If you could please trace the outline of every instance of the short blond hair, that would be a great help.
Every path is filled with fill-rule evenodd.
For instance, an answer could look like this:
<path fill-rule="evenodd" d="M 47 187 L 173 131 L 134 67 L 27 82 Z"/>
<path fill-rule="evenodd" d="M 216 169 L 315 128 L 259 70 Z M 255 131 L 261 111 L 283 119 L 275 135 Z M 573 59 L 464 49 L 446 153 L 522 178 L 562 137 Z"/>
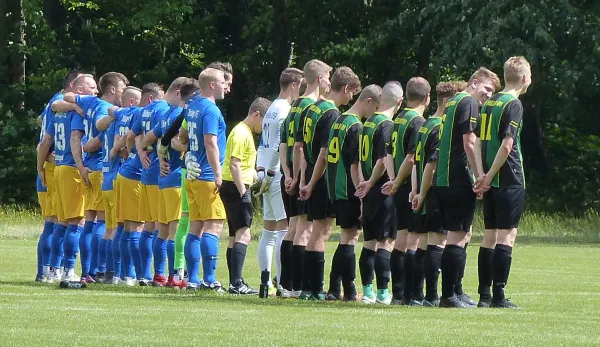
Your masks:
<path fill-rule="evenodd" d="M 381 103 L 382 91 L 384 90 L 379 85 L 375 84 L 371 84 L 371 85 L 366 86 L 362 91 L 358 99 L 358 101 L 364 101 L 370 98 L 371 99 L 376 103 L 379 104 Z"/>
<path fill-rule="evenodd" d="M 357 93 L 361 91 L 361 85 L 359 77 L 353 72 L 351 68 L 343 66 L 336 69 L 331 78 L 331 90 L 333 91 L 340 92 L 346 86 L 348 86 L 350 92 Z"/>
<path fill-rule="evenodd" d="M 313 59 L 306 63 L 303 69 L 307 84 L 314 84 L 317 80 L 320 75 L 323 75 L 332 71 L 332 67 L 320 60 L 316 59 Z"/>
<path fill-rule="evenodd" d="M 213 68 L 207 68 L 200 73 L 198 80 L 200 84 L 201 89 L 203 89 L 208 88 L 211 82 L 216 82 L 218 81 L 220 77 L 224 79 L 224 72 L 220 70 Z"/>
<path fill-rule="evenodd" d="M 531 68 L 529 63 L 525 57 L 521 56 L 513 56 L 508 59 L 504 64 L 504 75 L 505 83 L 516 83 L 520 82 L 523 77 L 529 72 Z"/>
<path fill-rule="evenodd" d="M 468 82 L 468 86 L 472 84 L 474 80 L 483 81 L 488 81 L 492 83 L 494 87 L 495 90 L 497 90 L 501 87 L 499 76 L 498 78 L 497 74 L 488 69 L 484 67 L 480 67 L 470 78 Z"/>

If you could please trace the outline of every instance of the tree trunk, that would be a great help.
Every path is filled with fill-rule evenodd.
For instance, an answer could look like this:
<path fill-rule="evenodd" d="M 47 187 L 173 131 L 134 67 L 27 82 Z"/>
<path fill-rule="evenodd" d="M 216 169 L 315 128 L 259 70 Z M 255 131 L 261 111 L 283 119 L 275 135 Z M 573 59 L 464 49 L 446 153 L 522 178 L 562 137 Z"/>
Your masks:
<path fill-rule="evenodd" d="M 290 29 L 291 24 L 288 12 L 287 0 L 272 0 L 275 15 L 274 28 L 272 32 L 274 40 L 273 43 L 273 50 L 276 52 L 271 71 L 271 79 L 274 83 L 273 92 L 276 93 L 279 88 L 279 77 L 281 72 L 288 67 L 292 48 L 291 44 Z"/>

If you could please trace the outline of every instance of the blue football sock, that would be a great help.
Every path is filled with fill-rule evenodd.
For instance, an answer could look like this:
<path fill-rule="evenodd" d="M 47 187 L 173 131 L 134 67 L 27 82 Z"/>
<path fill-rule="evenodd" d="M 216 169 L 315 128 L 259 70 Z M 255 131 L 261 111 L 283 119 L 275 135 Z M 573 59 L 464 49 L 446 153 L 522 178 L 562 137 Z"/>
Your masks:
<path fill-rule="evenodd" d="M 104 241 L 104 255 L 106 267 L 106 272 L 111 272 L 115 271 L 114 265 L 113 254 L 113 241 L 109 239 Z"/>
<path fill-rule="evenodd" d="M 154 249 L 154 243 L 156 240 L 158 236 L 158 230 L 154 230 L 154 232 L 152 232 L 152 246 Z"/>
<path fill-rule="evenodd" d="M 121 278 L 121 275 L 125 273 L 123 266 L 121 252 L 121 239 L 123 231 L 123 224 L 117 226 L 117 230 L 113 239 L 112 247 L 113 247 L 112 251 L 113 255 L 113 266 L 115 273 L 115 277 Z"/>
<path fill-rule="evenodd" d="M 154 267 L 154 271 L 155 275 L 163 275 L 164 277 L 164 272 L 166 263 L 167 253 L 167 241 L 158 237 L 157 237 L 153 244 Z"/>
<path fill-rule="evenodd" d="M 79 246 L 81 254 L 81 262 L 82 274 L 81 276 L 85 278 L 90 273 L 91 253 L 90 251 L 91 247 L 93 229 L 96 224 L 94 221 L 85 221 L 83 231 L 79 240 Z"/>
<path fill-rule="evenodd" d="M 98 247 L 98 272 L 102 273 L 106 271 L 107 264 L 106 263 L 107 259 L 106 250 L 106 245 L 108 240 L 104 239 L 105 238 L 100 238 L 99 244 Z"/>
<path fill-rule="evenodd" d="M 66 231 L 67 227 L 68 226 L 56 223 L 53 233 L 51 237 L 51 245 L 50 266 L 56 268 L 60 267 L 63 259 L 63 241 Z"/>
<path fill-rule="evenodd" d="M 64 254 L 65 262 L 64 267 L 70 269 L 74 269 L 79 249 L 79 245 L 80 233 L 78 229 L 76 224 L 72 224 L 67 226 L 66 232 L 64 238 Z"/>
<path fill-rule="evenodd" d="M 91 276 L 95 276 L 98 271 L 99 263 L 99 250 L 100 242 L 106 230 L 105 220 L 97 220 L 97 222 L 93 229 L 91 241 L 90 256 L 91 261 L 90 262 L 90 269 L 89 271 Z"/>
<path fill-rule="evenodd" d="M 153 236 L 152 232 L 144 230 L 140 236 L 140 253 L 142 265 L 142 271 L 143 278 L 151 280 L 152 278 L 152 269 L 153 247 Z"/>
<path fill-rule="evenodd" d="M 219 240 L 217 236 L 206 232 L 204 232 L 202 236 L 201 248 L 202 256 L 203 278 L 206 283 L 209 284 L 216 282 L 215 273 L 217 262 L 219 246 Z"/>
<path fill-rule="evenodd" d="M 200 284 L 200 280 L 198 276 L 200 264 L 200 255 L 201 257 L 200 248 L 201 240 L 198 236 L 188 233 L 185 240 L 184 249 L 184 253 L 186 264 L 188 271 L 188 282 L 196 285 Z"/>
<path fill-rule="evenodd" d="M 43 231 L 40 237 L 39 244 L 39 250 L 41 253 L 41 266 L 49 266 L 50 264 L 51 243 L 51 239 L 55 225 L 53 222 L 45 222 Z"/>
<path fill-rule="evenodd" d="M 168 267 L 168 272 L 169 276 L 174 276 L 174 272 L 175 252 L 175 240 L 168 240 L 167 243 L 167 247 Z"/>
<path fill-rule="evenodd" d="M 135 269 L 136 277 L 139 280 L 143 278 L 142 274 L 143 274 L 142 262 L 140 254 L 140 232 L 131 231 L 130 234 L 129 248 Z"/>
<path fill-rule="evenodd" d="M 121 278 L 130 277 L 135 279 L 134 263 L 132 255 L 130 251 L 129 245 L 131 241 L 131 232 L 125 230 L 122 232 L 120 245 L 121 259 L 122 263 L 124 266 L 123 268 L 125 271 L 121 273 Z"/>

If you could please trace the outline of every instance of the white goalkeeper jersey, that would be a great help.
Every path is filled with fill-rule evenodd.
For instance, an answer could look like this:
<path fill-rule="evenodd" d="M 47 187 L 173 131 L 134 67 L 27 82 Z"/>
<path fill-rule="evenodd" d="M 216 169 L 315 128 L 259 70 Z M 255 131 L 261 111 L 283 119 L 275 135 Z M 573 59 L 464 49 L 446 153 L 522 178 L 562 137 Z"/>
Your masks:
<path fill-rule="evenodd" d="M 257 166 L 265 168 L 265 171 L 270 170 L 275 171 L 275 177 L 280 177 L 279 147 L 281 140 L 280 135 L 281 127 L 289 112 L 290 112 L 291 106 L 285 99 L 276 99 L 271 105 L 267 111 L 263 121 L 261 140 L 259 146 L 257 156 Z"/>

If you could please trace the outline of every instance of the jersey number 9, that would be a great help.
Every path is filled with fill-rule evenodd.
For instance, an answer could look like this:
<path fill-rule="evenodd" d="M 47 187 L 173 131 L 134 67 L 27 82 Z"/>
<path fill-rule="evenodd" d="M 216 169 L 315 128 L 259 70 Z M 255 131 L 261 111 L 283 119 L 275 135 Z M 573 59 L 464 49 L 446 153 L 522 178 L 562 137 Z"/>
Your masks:
<path fill-rule="evenodd" d="M 339 160 L 340 156 L 339 139 L 340 138 L 334 137 L 333 137 L 328 147 L 328 155 L 327 159 L 329 163 L 336 164 Z"/>

